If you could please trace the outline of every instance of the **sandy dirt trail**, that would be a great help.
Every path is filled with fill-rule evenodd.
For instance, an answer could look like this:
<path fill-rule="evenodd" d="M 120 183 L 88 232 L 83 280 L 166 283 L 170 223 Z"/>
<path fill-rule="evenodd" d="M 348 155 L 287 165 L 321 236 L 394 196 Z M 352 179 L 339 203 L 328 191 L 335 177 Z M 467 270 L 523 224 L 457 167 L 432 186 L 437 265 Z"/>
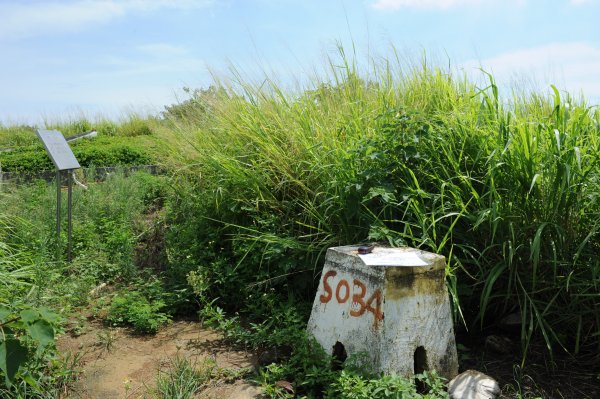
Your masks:
<path fill-rule="evenodd" d="M 165 370 L 175 356 L 184 356 L 197 364 L 201 364 L 208 358 L 213 359 L 218 367 L 236 370 L 251 367 L 256 363 L 252 353 L 232 349 L 223 343 L 223 339 L 218 333 L 202 327 L 198 322 L 179 321 L 162 328 L 156 335 L 150 336 L 135 335 L 124 329 L 109 329 L 98 323 L 92 322 L 84 326 L 80 335 L 75 337 L 67 335 L 59 338 L 57 345 L 61 352 L 79 353 L 82 357 L 79 364 L 83 372 L 67 398 L 80 399 L 108 399 L 143 398 L 154 385 L 159 369 Z M 240 383 L 230 384 L 217 382 L 200 393 L 199 398 L 227 398 Z"/>

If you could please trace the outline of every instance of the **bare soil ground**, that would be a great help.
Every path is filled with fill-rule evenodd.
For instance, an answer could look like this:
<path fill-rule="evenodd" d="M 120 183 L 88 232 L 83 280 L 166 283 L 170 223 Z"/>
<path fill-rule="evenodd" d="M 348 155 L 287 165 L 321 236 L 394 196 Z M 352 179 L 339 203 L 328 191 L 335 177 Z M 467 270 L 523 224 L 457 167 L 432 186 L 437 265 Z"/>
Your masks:
<path fill-rule="evenodd" d="M 82 372 L 69 394 L 68 398 L 79 399 L 107 399 L 140 398 L 147 397 L 155 383 L 159 370 L 165 370 L 175 356 L 183 356 L 200 365 L 207 357 L 215 361 L 217 367 L 229 369 L 233 372 L 254 366 L 255 358 L 252 353 L 236 350 L 223 344 L 222 337 L 214 331 L 204 328 L 197 322 L 179 321 L 162 328 L 156 335 L 148 336 L 134 335 L 126 329 L 116 328 L 108 328 L 97 322 L 91 320 L 78 329 L 79 335 L 66 334 L 58 339 L 58 347 L 61 352 L 79 353 L 81 357 L 79 364 Z M 198 398 L 227 398 L 239 387 L 240 383 L 216 381 L 204 390 Z"/>
<path fill-rule="evenodd" d="M 178 321 L 164 327 L 155 335 L 137 335 L 124 328 L 109 328 L 91 318 L 58 339 L 58 349 L 64 353 L 79 354 L 81 374 L 66 397 L 72 399 L 97 399 L 150 398 L 159 370 L 165 371 L 176 356 L 182 356 L 200 365 L 207 359 L 213 360 L 218 368 L 229 370 L 232 376 L 257 365 L 257 356 L 250 352 L 238 350 L 227 344 L 219 333 L 203 327 L 198 322 Z M 518 365 L 521 361 L 517 351 L 501 354 L 489 350 L 481 340 L 463 337 L 459 337 L 459 343 L 470 348 L 468 352 L 461 351 L 460 370 L 474 369 L 485 373 L 496 379 L 502 388 L 501 398 L 532 398 L 589 399 L 600 398 L 600 366 L 596 355 L 589 364 L 573 363 L 571 359 L 558 356 L 551 362 L 543 348 L 532 348 L 525 372 Z M 196 398 L 224 398 L 253 397 L 239 393 L 257 390 L 241 379 L 232 378 L 211 381 L 211 385 L 202 390 Z"/>

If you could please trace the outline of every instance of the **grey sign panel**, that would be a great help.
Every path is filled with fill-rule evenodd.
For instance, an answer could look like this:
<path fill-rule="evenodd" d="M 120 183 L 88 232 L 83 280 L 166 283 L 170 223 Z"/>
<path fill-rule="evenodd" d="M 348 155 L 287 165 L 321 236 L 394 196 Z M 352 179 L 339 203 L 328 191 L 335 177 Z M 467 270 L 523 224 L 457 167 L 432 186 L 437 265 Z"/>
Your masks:
<path fill-rule="evenodd" d="M 58 130 L 38 130 L 37 135 L 42 141 L 49 155 L 57 170 L 67 170 L 80 168 L 80 166 L 64 137 Z"/>

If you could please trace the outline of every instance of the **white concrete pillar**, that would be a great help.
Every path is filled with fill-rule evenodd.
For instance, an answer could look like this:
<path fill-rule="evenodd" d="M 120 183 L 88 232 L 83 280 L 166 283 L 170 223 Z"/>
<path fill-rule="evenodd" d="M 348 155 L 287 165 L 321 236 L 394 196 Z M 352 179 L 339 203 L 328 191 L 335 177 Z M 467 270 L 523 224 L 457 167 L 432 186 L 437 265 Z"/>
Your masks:
<path fill-rule="evenodd" d="M 374 371 L 411 377 L 424 370 L 434 370 L 450 380 L 458 373 L 457 354 L 448 293 L 445 283 L 445 260 L 443 256 L 410 248 L 388 248 L 376 246 L 370 254 L 358 255 L 358 246 L 342 246 L 328 249 L 319 287 L 307 329 L 328 353 L 345 351 L 346 356 L 362 354 Z"/>

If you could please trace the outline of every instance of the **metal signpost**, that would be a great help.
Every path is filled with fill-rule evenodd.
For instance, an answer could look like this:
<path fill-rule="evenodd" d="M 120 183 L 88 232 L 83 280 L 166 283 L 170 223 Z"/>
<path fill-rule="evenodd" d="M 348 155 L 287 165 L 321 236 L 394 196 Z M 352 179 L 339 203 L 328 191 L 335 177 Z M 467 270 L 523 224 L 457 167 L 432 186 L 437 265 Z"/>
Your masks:
<path fill-rule="evenodd" d="M 58 246 L 58 253 L 60 253 L 60 246 L 61 240 L 60 236 L 61 226 L 61 172 L 67 170 L 68 194 L 68 243 L 67 258 L 69 262 L 71 261 L 72 211 L 72 171 L 81 167 L 61 132 L 54 130 L 37 130 L 37 135 L 42 141 L 47 152 L 55 166 L 56 170 L 57 198 L 56 217 L 57 217 L 56 230 Z"/>

